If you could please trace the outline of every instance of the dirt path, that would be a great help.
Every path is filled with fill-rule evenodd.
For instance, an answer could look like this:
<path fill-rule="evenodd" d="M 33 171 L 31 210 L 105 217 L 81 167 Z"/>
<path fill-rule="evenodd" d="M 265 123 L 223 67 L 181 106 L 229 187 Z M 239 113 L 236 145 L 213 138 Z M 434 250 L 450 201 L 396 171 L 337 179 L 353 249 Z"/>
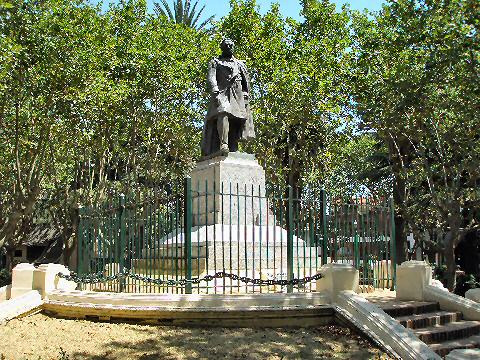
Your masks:
<path fill-rule="evenodd" d="M 0 359 L 30 359 L 35 360 L 58 359 L 96 359 L 226 359 L 389 359 L 385 354 L 374 347 L 366 340 L 347 329 L 333 326 L 303 329 L 266 329 L 184 328 L 93 322 L 78 320 L 55 319 L 42 314 L 37 314 L 26 318 L 12 320 L 6 325 L 0 328 Z"/>

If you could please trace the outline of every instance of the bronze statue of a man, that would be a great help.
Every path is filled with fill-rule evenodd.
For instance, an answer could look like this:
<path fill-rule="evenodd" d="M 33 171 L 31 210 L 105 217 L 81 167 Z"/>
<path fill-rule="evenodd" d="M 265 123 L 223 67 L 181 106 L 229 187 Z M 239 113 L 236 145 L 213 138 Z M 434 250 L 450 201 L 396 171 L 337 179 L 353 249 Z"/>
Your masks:
<path fill-rule="evenodd" d="M 209 63 L 207 80 L 211 96 L 208 112 L 206 116 L 203 130 L 201 148 L 203 156 L 208 156 L 216 153 L 227 154 L 238 150 L 238 141 L 253 138 L 255 134 L 253 124 L 253 120 L 249 104 L 250 82 L 245 64 L 233 56 L 234 44 L 231 39 L 224 39 L 220 46 L 222 53 L 220 57 L 214 59 Z"/>

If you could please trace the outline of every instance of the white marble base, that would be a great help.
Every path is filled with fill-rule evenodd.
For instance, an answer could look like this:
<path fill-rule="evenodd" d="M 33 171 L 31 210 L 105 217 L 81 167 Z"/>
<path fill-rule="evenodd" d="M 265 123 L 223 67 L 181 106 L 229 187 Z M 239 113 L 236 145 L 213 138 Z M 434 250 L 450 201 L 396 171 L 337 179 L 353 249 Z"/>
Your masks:
<path fill-rule="evenodd" d="M 268 210 L 265 195 L 265 172 L 255 159 L 254 155 L 234 152 L 224 156 L 219 156 L 199 162 L 191 173 L 193 197 L 193 225 L 220 224 L 247 224 L 266 225 Z"/>
<path fill-rule="evenodd" d="M 276 277 L 286 277 L 287 267 L 287 231 L 279 226 L 233 225 L 218 225 L 199 226 L 192 229 L 192 259 L 194 263 L 198 258 L 207 260 L 206 264 L 209 271 L 215 269 L 219 271 L 225 269 L 229 271 L 247 270 L 267 272 Z M 298 237 L 294 235 L 293 245 L 294 274 L 300 276 L 315 274 L 321 265 L 321 250 Z M 142 258 L 154 258 L 158 259 L 175 258 L 184 258 L 184 235 L 180 228 L 162 240 L 160 244 L 152 244 L 152 247 L 143 249 Z"/>

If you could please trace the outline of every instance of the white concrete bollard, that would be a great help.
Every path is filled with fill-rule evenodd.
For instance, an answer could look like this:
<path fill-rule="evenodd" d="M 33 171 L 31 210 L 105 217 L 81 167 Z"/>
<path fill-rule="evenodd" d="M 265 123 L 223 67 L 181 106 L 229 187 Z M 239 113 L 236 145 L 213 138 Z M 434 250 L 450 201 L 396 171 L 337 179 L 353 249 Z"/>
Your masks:
<path fill-rule="evenodd" d="M 32 290 L 33 282 L 33 276 L 35 268 L 32 264 L 26 263 L 21 263 L 14 267 L 12 271 L 12 280 L 11 297 L 12 299 L 20 296 Z"/>
<path fill-rule="evenodd" d="M 323 291 L 329 294 L 329 295 L 333 303 L 339 292 L 347 290 L 357 292 L 359 284 L 359 271 L 349 264 L 331 263 L 322 266 L 319 271 L 323 276 L 322 278 L 316 281 L 316 291 L 321 292 Z"/>
<path fill-rule="evenodd" d="M 479 303 L 480 303 L 480 288 L 475 288 L 477 289 L 471 289 L 465 292 L 465 298 L 476 302 Z"/>
<path fill-rule="evenodd" d="M 11 284 L 4 286 L 0 288 L 0 302 L 2 302 L 10 299 L 11 297 Z"/>
<path fill-rule="evenodd" d="M 419 261 L 414 260 L 403 262 L 401 265 L 397 267 L 396 274 L 396 300 L 411 300 L 424 301 L 424 287 L 432 284 L 432 268 L 424 261 Z"/>
<path fill-rule="evenodd" d="M 44 264 L 40 265 L 37 269 L 35 269 L 33 281 L 33 289 L 39 291 L 43 299 L 50 291 L 58 289 L 65 290 L 73 290 L 76 288 L 77 284 L 74 282 L 61 278 L 56 275 L 59 273 L 68 274 L 71 272 L 64 265 L 58 264 Z"/>

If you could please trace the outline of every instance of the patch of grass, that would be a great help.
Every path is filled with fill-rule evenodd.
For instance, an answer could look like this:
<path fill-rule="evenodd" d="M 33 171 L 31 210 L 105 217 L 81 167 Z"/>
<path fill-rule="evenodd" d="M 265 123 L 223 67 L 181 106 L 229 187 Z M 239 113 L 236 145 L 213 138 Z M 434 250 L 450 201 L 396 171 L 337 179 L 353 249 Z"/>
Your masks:
<path fill-rule="evenodd" d="M 388 355 L 374 346 L 365 338 L 349 329 L 334 325 L 305 328 L 193 328 L 166 326 L 155 326 L 120 323 L 92 322 L 84 320 L 57 319 L 41 314 L 31 316 L 10 321 L 3 329 L 0 338 L 0 347 L 5 354 L 5 360 L 16 359 L 40 359 L 81 360 L 118 359 L 182 359 L 186 360 L 209 359 L 266 359 L 270 360 L 289 359 L 389 359 Z"/>

